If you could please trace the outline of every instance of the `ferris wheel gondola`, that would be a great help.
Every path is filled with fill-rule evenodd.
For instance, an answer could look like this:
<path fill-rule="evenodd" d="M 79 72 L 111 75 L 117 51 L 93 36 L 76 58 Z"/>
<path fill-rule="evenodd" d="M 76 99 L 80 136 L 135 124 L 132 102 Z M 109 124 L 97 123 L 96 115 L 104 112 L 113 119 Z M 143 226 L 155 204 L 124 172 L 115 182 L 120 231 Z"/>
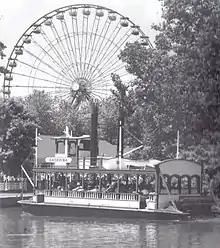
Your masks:
<path fill-rule="evenodd" d="M 123 49 L 127 42 L 133 42 L 138 41 L 144 46 L 151 46 L 149 39 L 140 28 L 139 26 L 134 24 L 129 18 L 122 15 L 117 12 L 107 8 L 95 5 L 88 5 L 79 4 L 64 7 L 54 10 L 40 18 L 25 31 L 16 44 L 8 60 L 3 86 L 3 94 L 5 99 L 11 96 L 26 96 L 30 94 L 35 90 L 43 90 L 53 96 L 73 103 L 78 99 L 89 101 L 92 99 L 101 99 L 109 96 L 113 85 L 111 75 L 114 73 L 118 74 L 124 82 L 130 81 L 133 77 L 126 71 L 125 64 L 119 58 L 120 51 Z"/>

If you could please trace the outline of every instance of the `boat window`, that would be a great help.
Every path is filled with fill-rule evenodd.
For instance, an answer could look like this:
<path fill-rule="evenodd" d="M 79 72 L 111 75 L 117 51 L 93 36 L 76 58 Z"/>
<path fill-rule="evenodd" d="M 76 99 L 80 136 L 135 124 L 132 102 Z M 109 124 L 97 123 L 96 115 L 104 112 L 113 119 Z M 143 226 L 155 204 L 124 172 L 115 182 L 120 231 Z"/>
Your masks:
<path fill-rule="evenodd" d="M 185 175 L 181 177 L 181 194 L 185 194 L 183 195 L 188 194 L 189 194 L 190 182 L 190 177 L 186 175 Z"/>
<path fill-rule="evenodd" d="M 191 194 L 196 194 L 200 193 L 200 177 L 198 176 L 192 176 L 191 179 Z"/>
<path fill-rule="evenodd" d="M 167 191 L 166 186 L 163 181 L 161 177 L 160 180 L 160 186 L 161 184 L 160 189 L 161 194 L 167 194 Z M 168 188 L 170 189 L 170 176 L 165 174 L 163 176 Z"/>
<path fill-rule="evenodd" d="M 174 174 L 171 178 L 170 182 L 170 186 L 171 194 L 179 194 L 180 177 L 181 176 L 175 175 Z"/>

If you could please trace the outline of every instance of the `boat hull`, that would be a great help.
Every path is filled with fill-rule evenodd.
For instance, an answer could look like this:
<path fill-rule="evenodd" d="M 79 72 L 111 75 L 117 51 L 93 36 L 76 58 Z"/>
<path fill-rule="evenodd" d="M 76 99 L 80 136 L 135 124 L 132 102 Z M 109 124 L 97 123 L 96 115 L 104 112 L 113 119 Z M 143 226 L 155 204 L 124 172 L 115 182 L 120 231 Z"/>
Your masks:
<path fill-rule="evenodd" d="M 156 210 L 152 211 L 142 210 L 143 209 L 138 210 L 138 209 L 134 210 L 130 209 L 122 209 L 116 208 L 118 209 L 100 207 L 65 205 L 60 204 L 58 205 L 54 204 L 42 203 L 29 203 L 26 201 L 20 201 L 19 203 L 22 205 L 23 211 L 28 213 L 34 216 L 43 216 L 76 217 L 80 217 L 91 218 L 89 217 L 98 218 L 105 218 L 128 219 L 135 219 L 158 220 L 185 220 L 189 219 L 189 215 L 184 213 L 173 212 Z"/>

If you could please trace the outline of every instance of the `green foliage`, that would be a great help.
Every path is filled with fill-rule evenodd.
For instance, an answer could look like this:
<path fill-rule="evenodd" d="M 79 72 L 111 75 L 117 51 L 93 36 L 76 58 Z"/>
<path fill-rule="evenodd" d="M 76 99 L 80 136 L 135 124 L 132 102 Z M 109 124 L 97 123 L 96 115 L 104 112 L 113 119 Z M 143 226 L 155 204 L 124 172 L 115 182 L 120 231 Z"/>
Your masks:
<path fill-rule="evenodd" d="M 21 100 L 12 98 L 11 99 L 4 101 L 1 106 L 0 113 L 1 128 L 0 132 L 0 136 L 2 145 L 0 153 L 0 159 L 2 162 L 3 170 L 7 173 L 14 175 L 18 175 L 20 172 L 20 166 L 32 152 L 32 148 L 34 145 L 35 130 L 37 126 L 35 122 L 33 117 L 25 110 Z"/>

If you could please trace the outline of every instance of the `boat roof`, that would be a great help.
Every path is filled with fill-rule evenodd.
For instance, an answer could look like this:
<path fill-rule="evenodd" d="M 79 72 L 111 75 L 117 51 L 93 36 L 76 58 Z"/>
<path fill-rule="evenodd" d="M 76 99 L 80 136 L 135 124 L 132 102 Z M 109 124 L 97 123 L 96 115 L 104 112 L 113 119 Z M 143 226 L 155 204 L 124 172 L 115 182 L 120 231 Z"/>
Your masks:
<path fill-rule="evenodd" d="M 106 169 L 107 170 L 123 170 L 134 169 L 138 169 L 147 170 L 147 169 L 156 171 L 155 170 L 155 165 L 156 165 L 162 161 L 156 160 L 134 160 L 123 158 L 122 157 L 121 162 L 119 166 L 119 158 L 114 157 L 116 158 L 104 159 L 103 158 L 102 164 L 102 168 Z"/>
<path fill-rule="evenodd" d="M 77 137 L 75 136 L 76 137 L 72 136 L 59 136 L 51 137 L 51 139 L 56 140 L 65 140 L 63 139 L 72 140 L 82 140 L 82 139 L 86 140 L 90 139 L 90 135 L 84 135 L 80 136 Z"/>

